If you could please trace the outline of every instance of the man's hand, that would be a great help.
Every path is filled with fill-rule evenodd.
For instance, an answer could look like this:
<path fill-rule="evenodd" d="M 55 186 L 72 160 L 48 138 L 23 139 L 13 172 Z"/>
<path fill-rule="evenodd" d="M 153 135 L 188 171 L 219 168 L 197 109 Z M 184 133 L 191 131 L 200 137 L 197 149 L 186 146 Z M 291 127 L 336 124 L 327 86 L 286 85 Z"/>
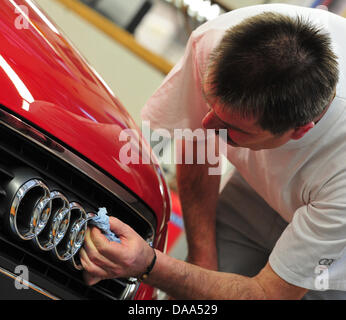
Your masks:
<path fill-rule="evenodd" d="M 113 217 L 109 218 L 110 228 L 120 239 L 122 243 L 111 242 L 105 237 L 97 227 L 88 228 L 86 233 L 84 245 L 80 252 L 81 263 L 85 271 L 84 276 L 85 280 L 88 285 L 93 285 L 103 279 L 136 277 L 141 275 L 145 272 L 147 267 L 151 262 L 153 258 L 153 250 L 130 226 Z"/>

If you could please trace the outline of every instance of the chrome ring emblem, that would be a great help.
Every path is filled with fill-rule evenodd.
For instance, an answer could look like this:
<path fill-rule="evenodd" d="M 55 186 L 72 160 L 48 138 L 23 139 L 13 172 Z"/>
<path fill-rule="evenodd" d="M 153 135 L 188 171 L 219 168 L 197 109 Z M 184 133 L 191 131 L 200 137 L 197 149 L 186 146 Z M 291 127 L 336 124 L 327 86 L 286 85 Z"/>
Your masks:
<path fill-rule="evenodd" d="M 81 247 L 83 243 L 86 230 L 87 226 L 86 222 L 87 220 L 87 215 L 83 208 L 77 203 L 74 202 L 70 204 L 71 219 L 72 221 L 70 225 L 66 236 L 63 241 L 55 249 L 56 256 L 61 260 L 65 261 L 71 259 Z"/>
<path fill-rule="evenodd" d="M 88 220 L 95 214 L 86 212 L 82 206 L 76 202 L 69 203 L 66 197 L 59 191 L 50 191 L 46 184 L 42 181 L 37 179 L 31 179 L 22 185 L 17 191 L 13 199 L 10 210 L 10 226 L 12 231 L 22 240 L 33 240 L 37 247 L 44 251 L 52 251 L 57 258 L 62 261 L 66 261 L 71 260 L 73 266 L 78 270 L 83 269 L 75 256 L 83 244 Z"/>
<path fill-rule="evenodd" d="M 21 186 L 15 195 L 10 210 L 10 224 L 12 231 L 24 240 L 30 240 L 37 236 L 44 228 L 49 218 L 51 209 L 50 192 L 47 186 L 41 181 L 36 179 L 32 179 Z M 27 214 L 28 210 L 32 210 L 30 214 Z"/>
<path fill-rule="evenodd" d="M 47 228 L 36 237 L 35 241 L 39 248 L 45 251 L 51 250 L 57 246 L 64 236 L 67 230 L 70 220 L 70 216 L 69 203 L 63 194 L 57 191 L 53 191 L 50 195 L 50 198 L 52 202 L 52 211 L 50 219 Z"/>

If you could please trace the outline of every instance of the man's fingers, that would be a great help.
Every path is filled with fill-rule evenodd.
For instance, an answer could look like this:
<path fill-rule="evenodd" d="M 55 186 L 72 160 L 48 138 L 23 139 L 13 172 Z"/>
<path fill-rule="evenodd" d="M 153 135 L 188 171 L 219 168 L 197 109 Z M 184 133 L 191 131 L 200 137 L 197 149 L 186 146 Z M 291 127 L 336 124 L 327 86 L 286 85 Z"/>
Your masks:
<path fill-rule="evenodd" d="M 96 284 L 97 283 L 102 280 L 102 278 L 96 277 L 93 276 L 88 273 L 84 272 L 83 275 L 84 280 L 87 285 L 92 286 Z"/>
<path fill-rule="evenodd" d="M 119 268 L 119 263 L 123 263 L 128 261 L 129 254 L 128 247 L 122 243 L 126 241 L 123 237 L 120 244 L 113 241 L 109 241 L 102 233 L 98 228 L 94 227 L 92 229 L 87 231 L 85 238 L 84 248 L 90 259 L 93 263 L 107 270 L 111 270 L 115 268 Z"/>
<path fill-rule="evenodd" d="M 86 283 L 91 286 L 102 280 L 103 278 L 107 278 L 107 272 L 96 265 L 90 260 L 86 252 L 82 247 L 79 253 L 80 257 L 80 258 L 84 271 L 83 275 Z"/>
<path fill-rule="evenodd" d="M 80 255 L 82 264 L 85 270 L 85 280 L 90 286 L 103 279 L 125 277 L 136 275 L 143 273 L 148 264 L 148 255 L 147 248 L 153 251 L 144 240 L 129 226 L 118 219 L 110 216 L 110 221 L 111 230 L 119 236 L 121 243 L 113 241 L 109 241 L 101 231 L 96 227 L 88 227 L 85 236 L 84 246 L 81 250 Z"/>
<path fill-rule="evenodd" d="M 109 220 L 110 226 L 110 230 L 116 234 L 119 238 L 121 237 L 125 237 L 126 239 L 129 235 L 129 231 L 130 233 L 132 229 L 126 224 L 124 223 L 120 220 L 114 217 L 110 217 Z"/>
<path fill-rule="evenodd" d="M 88 228 L 85 235 L 84 250 L 87 255 L 89 260 L 94 264 L 100 266 L 104 269 L 113 268 L 113 262 L 105 257 L 103 252 L 108 250 L 103 249 L 110 243 L 97 227 L 93 227 L 92 229 Z"/>

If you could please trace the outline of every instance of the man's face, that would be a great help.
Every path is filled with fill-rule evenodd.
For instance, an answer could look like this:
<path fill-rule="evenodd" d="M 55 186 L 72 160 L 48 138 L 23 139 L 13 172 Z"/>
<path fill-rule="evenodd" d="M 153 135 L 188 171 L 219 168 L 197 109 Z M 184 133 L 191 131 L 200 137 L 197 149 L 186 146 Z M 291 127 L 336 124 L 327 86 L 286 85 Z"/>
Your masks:
<path fill-rule="evenodd" d="M 270 132 L 259 127 L 256 123 L 256 119 L 250 118 L 243 118 L 231 111 L 223 109 L 219 103 L 215 101 L 212 105 L 209 111 L 203 119 L 202 122 L 203 127 L 207 129 L 213 129 L 217 130 L 222 129 L 227 129 L 228 136 L 227 141 L 228 144 L 234 147 L 242 147 L 254 150 L 269 149 L 276 148 L 284 144 L 290 140 L 294 129 L 288 131 L 281 135 L 274 135 Z"/>

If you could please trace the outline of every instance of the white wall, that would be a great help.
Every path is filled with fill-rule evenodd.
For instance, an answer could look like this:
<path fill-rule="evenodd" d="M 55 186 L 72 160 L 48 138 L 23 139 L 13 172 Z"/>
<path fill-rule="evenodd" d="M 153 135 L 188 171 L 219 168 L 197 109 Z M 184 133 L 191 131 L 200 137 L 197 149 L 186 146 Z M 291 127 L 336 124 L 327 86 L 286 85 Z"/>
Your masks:
<path fill-rule="evenodd" d="M 158 71 L 123 47 L 80 17 L 59 3 L 52 0 L 34 0 L 38 4 L 64 33 L 67 37 L 101 76 L 106 82 L 126 108 L 137 123 L 140 124 L 140 111 L 146 101 L 161 83 L 164 77 L 162 73 Z"/>

